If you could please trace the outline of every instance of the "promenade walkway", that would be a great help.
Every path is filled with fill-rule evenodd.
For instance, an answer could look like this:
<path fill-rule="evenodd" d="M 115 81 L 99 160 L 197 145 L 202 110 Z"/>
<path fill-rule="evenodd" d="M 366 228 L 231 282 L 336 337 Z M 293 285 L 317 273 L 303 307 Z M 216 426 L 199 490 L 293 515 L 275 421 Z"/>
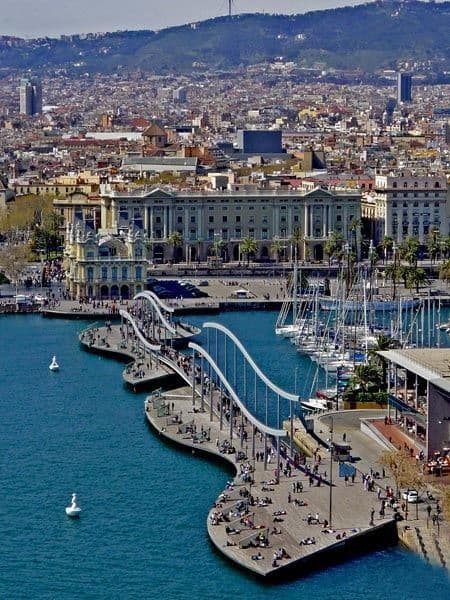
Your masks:
<path fill-rule="evenodd" d="M 230 438 L 227 423 L 221 430 L 217 405 L 212 414 L 208 407 L 203 412 L 193 408 L 191 388 L 184 387 L 167 393 L 150 396 L 145 403 L 145 415 L 154 429 L 172 441 L 198 451 L 219 456 L 233 465 L 237 474 L 218 495 L 208 517 L 208 533 L 215 546 L 234 562 L 262 576 L 274 576 L 279 572 L 294 568 L 298 574 L 305 574 L 309 568 L 306 564 L 330 559 L 330 554 L 346 552 L 357 547 L 361 551 L 371 543 L 391 543 L 395 537 L 392 510 L 388 509 L 383 517 L 376 513 L 371 525 L 372 507 L 376 505 L 377 494 L 366 490 L 360 478 L 346 482 L 336 475 L 337 465 L 333 465 L 335 475 L 332 486 L 328 485 L 331 467 L 329 457 L 325 451 L 316 454 L 315 458 L 306 460 L 298 452 L 293 460 L 288 456 L 289 450 L 285 447 L 278 484 L 274 462 L 275 452 L 270 443 L 265 447 L 263 435 L 256 435 L 255 459 L 248 443 L 242 443 L 241 433 L 237 427 L 240 417 L 236 416 L 235 435 Z M 330 524 L 330 488 L 332 495 Z M 214 403 L 221 402 L 215 393 Z M 267 463 L 262 459 L 265 452 Z M 245 428 L 249 435 L 248 423 Z"/>

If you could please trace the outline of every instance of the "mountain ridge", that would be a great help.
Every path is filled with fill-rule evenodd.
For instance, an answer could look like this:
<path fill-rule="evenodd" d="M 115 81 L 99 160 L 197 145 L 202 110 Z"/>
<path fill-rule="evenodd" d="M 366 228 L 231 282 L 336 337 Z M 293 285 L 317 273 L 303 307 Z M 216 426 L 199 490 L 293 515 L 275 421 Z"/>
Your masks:
<path fill-rule="evenodd" d="M 426 70 L 443 71 L 450 57 L 450 2 L 428 3 L 413 0 L 408 2 L 380 1 L 295 15 L 272 15 L 253 13 L 217 18 L 168 28 L 158 31 L 145 30 L 108 32 L 103 34 L 86 34 L 27 40 L 10 36 L 0 36 L 0 69 L 34 70 L 39 69 L 65 69 L 108 73 L 120 69 L 138 69 L 159 73 L 171 73 L 188 72 L 198 67 L 205 68 L 227 69 L 274 61 L 281 58 L 302 67 L 310 68 L 317 65 L 333 69 L 359 69 L 368 73 L 383 68 L 397 68 L 402 61 L 419 63 Z"/>

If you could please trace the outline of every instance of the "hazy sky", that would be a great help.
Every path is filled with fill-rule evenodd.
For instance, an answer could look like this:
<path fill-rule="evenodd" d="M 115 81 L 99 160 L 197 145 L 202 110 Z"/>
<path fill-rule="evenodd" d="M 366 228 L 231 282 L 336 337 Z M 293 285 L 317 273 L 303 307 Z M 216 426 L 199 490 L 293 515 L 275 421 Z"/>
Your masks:
<path fill-rule="evenodd" d="M 1 0 L 0 35 L 15 35 L 24 37 L 57 36 L 61 34 L 84 32 L 111 31 L 121 29 L 158 29 L 168 26 L 219 16 L 227 13 L 228 0 Z M 235 12 L 297 13 L 312 10 L 341 6 L 359 4 L 362 0 L 235 0 Z"/>

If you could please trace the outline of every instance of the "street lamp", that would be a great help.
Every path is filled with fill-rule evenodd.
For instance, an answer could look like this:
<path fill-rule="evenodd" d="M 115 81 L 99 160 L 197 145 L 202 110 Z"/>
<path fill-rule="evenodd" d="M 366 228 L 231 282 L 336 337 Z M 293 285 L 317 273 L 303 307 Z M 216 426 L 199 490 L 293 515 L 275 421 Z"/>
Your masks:
<path fill-rule="evenodd" d="M 331 422 L 329 443 L 330 457 L 330 467 L 329 498 L 329 527 L 332 528 L 332 502 L 333 480 L 333 451 L 334 447 L 333 443 L 333 439 L 334 423 L 333 416 L 330 415 L 329 418 Z"/>

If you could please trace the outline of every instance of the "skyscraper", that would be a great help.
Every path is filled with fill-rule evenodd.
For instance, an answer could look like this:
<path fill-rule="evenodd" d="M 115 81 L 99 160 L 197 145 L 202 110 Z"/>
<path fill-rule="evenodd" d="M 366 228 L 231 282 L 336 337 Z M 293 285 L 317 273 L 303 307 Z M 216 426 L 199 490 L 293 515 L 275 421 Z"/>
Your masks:
<path fill-rule="evenodd" d="M 19 93 L 20 99 L 20 113 L 31 116 L 42 112 L 42 86 L 39 78 L 22 78 L 20 84 L 20 89 Z"/>
<path fill-rule="evenodd" d="M 397 73 L 397 101 L 400 103 L 411 102 L 412 98 L 412 76 L 408 73 Z"/>

